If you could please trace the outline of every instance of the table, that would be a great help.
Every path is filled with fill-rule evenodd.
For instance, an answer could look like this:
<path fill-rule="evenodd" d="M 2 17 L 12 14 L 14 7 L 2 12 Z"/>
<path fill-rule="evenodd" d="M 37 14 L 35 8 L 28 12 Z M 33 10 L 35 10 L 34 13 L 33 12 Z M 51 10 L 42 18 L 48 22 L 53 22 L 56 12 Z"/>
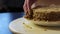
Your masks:
<path fill-rule="evenodd" d="M 10 31 L 9 27 L 8 27 L 10 22 L 18 18 L 23 17 L 24 13 L 25 12 L 21 12 L 17 13 L 0 13 L 0 34 L 14 34 Z"/>

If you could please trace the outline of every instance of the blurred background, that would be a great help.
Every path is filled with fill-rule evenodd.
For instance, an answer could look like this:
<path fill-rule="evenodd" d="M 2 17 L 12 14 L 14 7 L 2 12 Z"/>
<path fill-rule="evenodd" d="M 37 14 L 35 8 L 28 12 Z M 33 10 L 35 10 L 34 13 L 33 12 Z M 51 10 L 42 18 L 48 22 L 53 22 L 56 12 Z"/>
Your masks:
<path fill-rule="evenodd" d="M 23 17 L 24 13 L 23 8 L 24 0 L 0 0 L 0 34 L 13 34 L 13 32 L 11 32 L 10 28 L 9 30 L 9 25 L 11 22 L 12 21 L 18 18 L 19 18 Z"/>
<path fill-rule="evenodd" d="M 24 2 L 24 0 L 0 0 L 0 12 L 4 12 L 2 11 L 7 12 L 14 12 L 12 11 L 17 12 L 23 11 L 23 7 L 22 9 Z"/>

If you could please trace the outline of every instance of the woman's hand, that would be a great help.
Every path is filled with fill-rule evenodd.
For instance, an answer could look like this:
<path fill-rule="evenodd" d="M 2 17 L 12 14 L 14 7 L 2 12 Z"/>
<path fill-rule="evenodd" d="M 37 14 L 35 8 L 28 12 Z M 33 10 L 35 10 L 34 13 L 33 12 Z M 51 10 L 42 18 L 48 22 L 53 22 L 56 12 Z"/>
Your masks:
<path fill-rule="evenodd" d="M 25 0 L 23 7 L 24 11 L 26 15 L 30 15 L 31 7 L 31 5 L 37 0 Z"/>

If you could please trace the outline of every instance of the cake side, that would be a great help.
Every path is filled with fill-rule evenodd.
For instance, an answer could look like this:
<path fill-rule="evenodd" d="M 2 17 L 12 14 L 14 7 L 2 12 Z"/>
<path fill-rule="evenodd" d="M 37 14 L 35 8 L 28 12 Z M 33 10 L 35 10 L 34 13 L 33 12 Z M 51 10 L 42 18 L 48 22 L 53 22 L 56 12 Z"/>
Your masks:
<path fill-rule="evenodd" d="M 39 7 L 32 10 L 34 11 L 31 11 L 31 15 L 29 15 L 28 14 L 27 19 L 31 19 L 41 21 L 41 20 L 48 21 L 60 21 L 60 7 L 45 7 L 39 8 Z"/>

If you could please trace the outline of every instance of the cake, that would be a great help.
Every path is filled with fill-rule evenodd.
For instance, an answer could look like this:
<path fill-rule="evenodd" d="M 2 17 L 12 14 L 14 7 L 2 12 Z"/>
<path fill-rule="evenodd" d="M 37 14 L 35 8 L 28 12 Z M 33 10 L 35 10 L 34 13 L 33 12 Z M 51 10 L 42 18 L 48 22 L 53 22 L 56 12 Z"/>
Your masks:
<path fill-rule="evenodd" d="M 38 0 L 36 3 L 37 3 L 37 6 L 35 8 L 32 8 L 32 11 L 30 11 L 30 15 L 29 15 L 24 18 L 34 21 L 37 24 L 41 25 L 41 23 L 44 25 L 42 22 L 46 23 L 46 24 L 49 23 L 50 24 L 50 23 L 53 23 L 53 24 L 55 23 L 56 24 L 58 23 L 59 24 L 60 21 L 60 2 L 59 2 L 60 0 L 49 0 L 48 2 L 47 0 L 45 2 L 43 0 L 42 1 Z M 36 21 L 38 21 L 36 22 Z M 40 2 L 39 1 L 40 1 Z M 38 23 L 37 23 L 38 22 Z"/>

